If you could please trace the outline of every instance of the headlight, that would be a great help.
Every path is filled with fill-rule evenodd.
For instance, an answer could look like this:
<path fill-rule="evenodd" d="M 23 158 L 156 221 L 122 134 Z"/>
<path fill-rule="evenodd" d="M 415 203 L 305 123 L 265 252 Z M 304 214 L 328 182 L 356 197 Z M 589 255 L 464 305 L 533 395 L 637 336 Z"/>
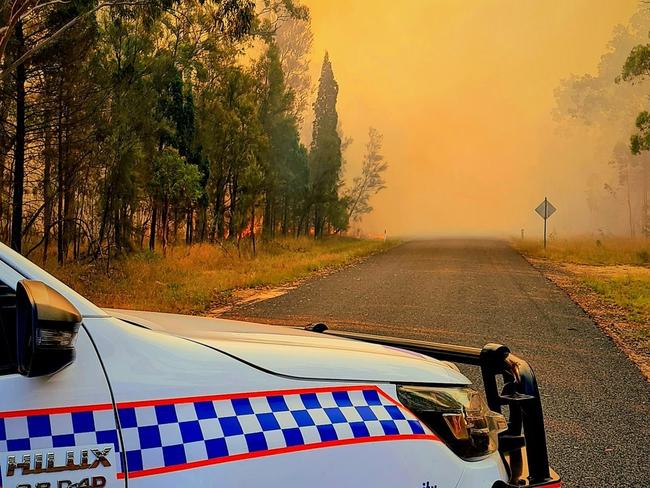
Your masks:
<path fill-rule="evenodd" d="M 397 391 L 400 402 L 410 410 L 445 442 L 452 451 L 465 460 L 478 460 L 496 451 L 498 447 L 498 434 L 506 430 L 508 426 L 504 416 L 490 410 L 480 394 L 476 390 L 466 387 L 436 387 L 398 386 Z"/>

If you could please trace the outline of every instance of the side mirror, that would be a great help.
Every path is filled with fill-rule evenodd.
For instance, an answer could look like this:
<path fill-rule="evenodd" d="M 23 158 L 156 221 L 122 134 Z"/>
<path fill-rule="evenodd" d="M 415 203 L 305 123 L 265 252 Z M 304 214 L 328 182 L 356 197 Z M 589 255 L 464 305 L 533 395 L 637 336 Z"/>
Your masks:
<path fill-rule="evenodd" d="M 72 363 L 75 357 L 75 342 L 82 319 L 81 314 L 67 299 L 44 283 L 30 280 L 22 280 L 17 283 L 16 294 L 16 317 L 17 361 L 18 371 L 22 376 L 35 377 L 54 374 Z"/>

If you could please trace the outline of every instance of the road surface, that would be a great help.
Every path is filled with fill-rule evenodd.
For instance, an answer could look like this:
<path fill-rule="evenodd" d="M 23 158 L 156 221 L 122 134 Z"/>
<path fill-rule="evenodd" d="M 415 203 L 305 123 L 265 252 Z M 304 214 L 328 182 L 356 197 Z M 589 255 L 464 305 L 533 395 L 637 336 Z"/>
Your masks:
<path fill-rule="evenodd" d="M 564 478 L 567 486 L 577 488 L 650 486 L 650 386 L 635 367 L 581 310 L 559 289 L 543 277 L 504 242 L 489 240 L 448 240 L 410 242 L 326 277 L 313 280 L 282 296 L 231 310 L 224 316 L 278 324 L 304 324 L 320 321 L 341 329 L 435 341 L 480 346 L 488 342 L 504 343 L 534 366 L 542 389 L 552 465 Z"/>

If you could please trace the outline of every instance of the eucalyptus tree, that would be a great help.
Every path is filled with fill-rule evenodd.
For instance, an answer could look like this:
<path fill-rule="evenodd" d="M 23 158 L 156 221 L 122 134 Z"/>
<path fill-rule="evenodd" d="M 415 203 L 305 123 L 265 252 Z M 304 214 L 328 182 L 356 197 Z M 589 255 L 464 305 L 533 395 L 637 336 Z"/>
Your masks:
<path fill-rule="evenodd" d="M 370 127 L 368 135 L 369 137 L 362 165 L 361 175 L 354 178 L 352 185 L 346 193 L 347 203 L 348 201 L 347 216 L 348 220 L 358 221 L 363 215 L 373 211 L 369 201 L 371 197 L 386 187 L 383 173 L 387 170 L 388 165 L 382 153 L 382 136 L 377 129 Z"/>
<path fill-rule="evenodd" d="M 219 78 L 213 78 L 214 83 L 206 84 L 197 96 L 197 118 L 198 132 L 203 154 L 207 161 L 209 171 L 207 190 L 212 209 L 210 231 L 211 239 L 220 239 L 226 236 L 235 239 L 242 227 L 240 221 L 243 210 L 239 207 L 244 189 L 242 185 L 242 176 L 249 165 L 257 163 L 261 149 L 266 143 L 260 122 L 258 98 L 254 89 L 256 81 L 252 73 L 242 67 L 233 67 L 219 69 Z"/>
<path fill-rule="evenodd" d="M 19 37 L 22 24 L 58 8 L 68 3 L 48 0 L 8 0 L 0 3 L 0 67 L 0 81 L 6 80 L 21 64 L 26 62 L 54 41 L 67 35 L 68 30 L 106 10 L 117 9 L 131 15 L 139 13 L 153 19 L 157 18 L 162 12 L 170 10 L 182 0 L 95 0 L 79 3 L 84 6 L 64 24 L 57 29 L 41 37 L 38 42 L 21 52 L 19 56 L 7 61 L 5 53 L 12 38 Z M 212 0 L 216 8 L 213 18 L 215 28 L 234 38 L 240 38 L 247 35 L 255 18 L 255 0 Z"/>
<path fill-rule="evenodd" d="M 286 86 L 278 48 L 275 43 L 271 43 L 257 68 L 260 81 L 261 101 L 260 111 L 261 123 L 268 141 L 267 150 L 263 157 L 265 199 L 263 229 L 266 237 L 271 238 L 275 236 L 278 221 L 282 222 L 283 233 L 287 233 L 289 207 L 293 194 L 293 185 L 296 184 L 294 171 L 301 170 L 295 166 L 300 163 L 299 136 L 296 117 L 293 112 L 293 91 Z"/>
<path fill-rule="evenodd" d="M 163 255 L 166 251 L 169 240 L 169 227 L 170 215 L 172 208 L 180 206 L 186 209 L 190 208 L 196 202 L 200 195 L 200 174 L 198 169 L 195 165 L 186 162 L 175 149 L 168 147 L 156 155 L 149 185 L 151 192 L 160 203 L 161 208 L 162 227 L 161 231 Z"/>
<path fill-rule="evenodd" d="M 585 148 L 592 151 L 592 160 L 605 169 L 612 153 L 617 161 L 626 161 L 623 166 L 615 165 L 630 175 L 625 189 L 631 192 L 631 205 L 623 204 L 620 209 L 630 215 L 630 211 L 640 217 L 640 228 L 648 227 L 647 205 L 648 169 L 648 159 L 645 155 L 621 159 L 620 144 L 629 146 L 630 132 L 634 128 L 639 109 L 646 104 L 648 88 L 646 83 L 642 83 L 642 61 L 644 57 L 642 46 L 634 47 L 646 41 L 650 24 L 650 19 L 645 11 L 639 10 L 626 25 L 617 26 L 604 54 L 600 59 L 595 73 L 575 75 L 563 80 L 555 92 L 556 102 L 555 117 L 561 122 L 566 123 L 566 128 L 580 128 Z M 619 173 L 616 182 L 605 182 L 606 189 L 623 183 Z M 632 149 L 636 151 L 635 144 L 632 140 Z"/>
<path fill-rule="evenodd" d="M 636 132 L 630 136 L 630 149 L 633 154 L 639 156 L 636 160 L 641 169 L 642 192 L 641 217 L 641 231 L 646 237 L 650 237 L 650 151 L 650 115 L 650 111 L 641 109 L 635 120 Z M 624 81 L 638 84 L 650 77 L 650 44 L 638 44 L 631 49 L 623 65 L 620 78 Z M 647 95 L 647 84 L 644 88 L 644 99 L 639 105 L 646 105 Z"/>
<path fill-rule="evenodd" d="M 3 80 L 0 96 L 0 239 L 14 238 L 16 248 L 28 241 L 27 254 L 40 248 L 46 260 L 54 235 L 60 264 L 87 256 L 91 259 L 130 251 L 136 241 L 155 250 L 160 240 L 164 252 L 184 226 L 186 240 L 251 237 L 252 242 L 261 227 L 272 236 L 279 229 L 285 234 L 310 227 L 309 212 L 313 196 L 307 150 L 300 142 L 296 93 L 284 72 L 286 63 L 274 40 L 285 22 L 291 19 L 308 20 L 308 10 L 293 0 L 260 0 L 257 6 L 250 0 L 162 0 L 46 2 L 38 0 L 10 0 L 10 4 L 24 13 L 15 17 L 0 7 L 0 76 Z M 268 48 L 257 63 L 241 61 L 255 51 L 250 49 L 254 40 L 262 40 Z M 333 223 L 332 202 L 321 201 L 324 218 Z M 338 203 L 338 175 L 333 193 Z M 299 59 L 304 69 L 305 54 Z"/>
<path fill-rule="evenodd" d="M 278 47 L 280 60 L 286 84 L 293 93 L 293 112 L 300 126 L 303 121 L 304 113 L 308 105 L 308 100 L 311 94 L 311 78 L 309 70 L 310 57 L 313 40 L 309 16 L 289 18 L 279 25 L 275 34 L 275 41 Z"/>

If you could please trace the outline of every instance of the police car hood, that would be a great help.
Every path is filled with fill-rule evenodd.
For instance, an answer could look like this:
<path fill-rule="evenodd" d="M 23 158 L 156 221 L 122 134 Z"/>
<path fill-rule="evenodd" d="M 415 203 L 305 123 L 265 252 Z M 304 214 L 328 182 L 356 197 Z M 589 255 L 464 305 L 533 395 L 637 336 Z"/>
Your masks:
<path fill-rule="evenodd" d="M 308 379 L 339 380 L 385 382 L 400 382 L 468 384 L 470 380 L 447 364 L 420 354 L 396 348 L 329 336 L 287 327 L 273 326 L 229 320 L 151 312 L 119 310 L 106 310 L 109 314 L 121 320 L 157 331 L 193 340 L 271 373 Z"/>

